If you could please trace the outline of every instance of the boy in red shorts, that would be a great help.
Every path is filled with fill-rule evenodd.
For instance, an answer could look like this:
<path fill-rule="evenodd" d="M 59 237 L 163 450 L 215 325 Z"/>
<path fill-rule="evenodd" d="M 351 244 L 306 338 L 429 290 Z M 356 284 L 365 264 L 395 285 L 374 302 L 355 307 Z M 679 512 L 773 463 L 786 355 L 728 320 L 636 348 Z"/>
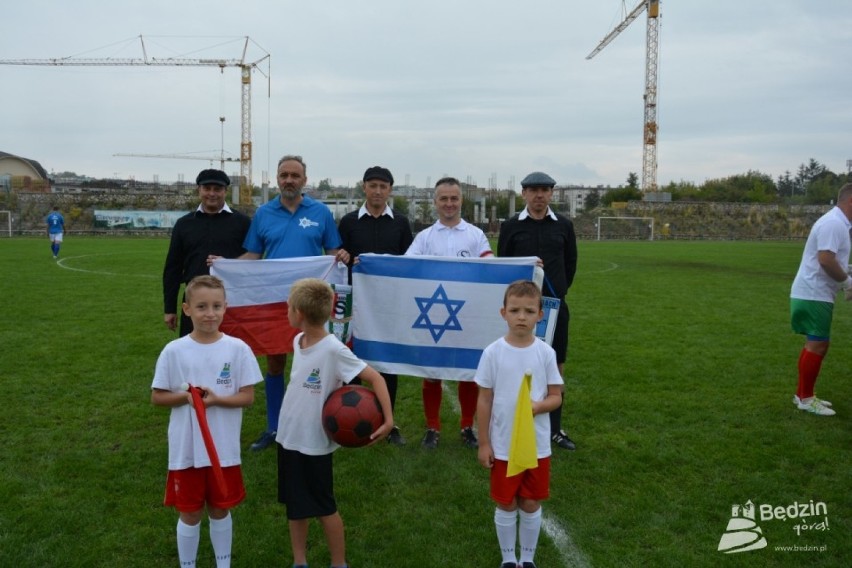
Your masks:
<path fill-rule="evenodd" d="M 180 567 L 195 567 L 200 537 L 200 523 L 205 506 L 209 519 L 209 532 L 218 568 L 230 568 L 232 537 L 232 521 L 229 510 L 244 499 L 245 493 L 240 466 L 240 433 L 243 408 L 252 404 L 254 397 L 253 385 L 263 380 L 257 361 L 249 347 L 239 339 L 223 334 L 219 329 L 226 307 L 224 286 L 218 278 L 206 275 L 195 277 L 186 286 L 183 312 L 191 318 L 194 329 L 190 334 L 167 344 L 157 360 L 151 398 L 153 405 L 171 407 L 168 435 L 169 458 L 167 483 L 164 504 L 178 509 L 177 544 Z M 190 395 L 184 388 L 186 382 L 201 389 L 209 428 L 225 480 L 224 492 L 217 484 Z"/>
<path fill-rule="evenodd" d="M 475 376 L 479 389 L 477 412 L 479 439 L 478 459 L 483 466 L 490 469 L 490 494 L 496 505 L 494 520 L 502 557 L 502 568 L 535 568 L 534 557 L 542 522 L 541 501 L 549 497 L 550 461 L 551 454 L 549 412 L 561 404 L 563 381 L 558 369 L 554 350 L 535 336 L 536 325 L 543 315 L 540 289 L 531 281 L 517 281 L 508 286 L 500 312 L 508 325 L 508 334 L 488 346 L 483 352 Z M 507 471 L 515 413 L 521 384 L 526 372 L 531 372 L 530 394 L 535 434 L 537 466 L 509 477 Z M 516 560 L 515 551 L 516 539 L 520 545 L 520 561 Z"/>

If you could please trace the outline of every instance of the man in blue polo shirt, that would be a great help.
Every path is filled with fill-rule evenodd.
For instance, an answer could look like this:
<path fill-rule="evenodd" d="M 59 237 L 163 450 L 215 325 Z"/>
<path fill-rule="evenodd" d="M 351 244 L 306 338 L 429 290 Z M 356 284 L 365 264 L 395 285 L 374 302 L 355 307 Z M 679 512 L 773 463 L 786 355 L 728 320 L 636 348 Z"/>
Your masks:
<path fill-rule="evenodd" d="M 325 204 L 301 193 L 307 181 L 306 165 L 301 156 L 286 155 L 279 160 L 277 174 L 280 197 L 272 200 L 259 208 L 256 212 L 243 245 L 246 251 L 239 259 L 276 259 L 308 256 L 333 255 L 341 262 L 348 263 L 351 256 L 341 246 L 342 242 L 332 214 Z M 267 411 L 267 429 L 251 446 L 252 450 L 259 451 L 273 444 L 277 433 L 278 419 L 285 389 L 284 376 L 286 354 L 267 355 L 267 373 L 265 379 L 265 388 Z"/>

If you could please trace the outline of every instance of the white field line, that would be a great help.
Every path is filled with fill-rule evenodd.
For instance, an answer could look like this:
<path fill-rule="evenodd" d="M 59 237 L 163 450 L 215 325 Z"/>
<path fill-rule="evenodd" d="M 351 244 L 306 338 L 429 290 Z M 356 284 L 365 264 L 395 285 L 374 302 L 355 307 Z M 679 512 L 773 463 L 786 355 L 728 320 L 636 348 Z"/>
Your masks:
<path fill-rule="evenodd" d="M 554 544 L 566 568 L 591 568 L 591 564 L 558 520 L 551 515 L 543 514 L 542 529 Z M 448 385 L 455 381 L 441 381 L 445 399 L 449 399 L 456 414 L 460 414 L 460 407 L 455 389 L 450 389 Z M 613 265 L 614 270 L 618 265 Z"/>
<path fill-rule="evenodd" d="M 545 534 L 551 539 L 558 551 L 563 561 L 565 567 L 582 568 L 591 568 L 591 564 L 585 556 L 576 545 L 568 533 L 554 517 L 544 514 L 542 521 L 542 528 Z"/>
<path fill-rule="evenodd" d="M 610 266 L 607 268 L 599 270 L 585 270 L 582 272 L 586 274 L 591 273 L 604 273 L 619 269 L 619 264 L 608 261 L 606 261 Z"/>
<path fill-rule="evenodd" d="M 156 275 L 144 274 L 128 274 L 105 271 L 99 271 L 89 270 L 68 266 L 64 263 L 71 260 L 99 256 L 105 256 L 114 255 L 120 253 L 103 253 L 99 254 L 81 255 L 69 257 L 64 257 L 57 261 L 57 265 L 62 268 L 68 270 L 87 273 L 105 275 L 115 276 L 136 277 L 150 279 L 160 278 Z"/>

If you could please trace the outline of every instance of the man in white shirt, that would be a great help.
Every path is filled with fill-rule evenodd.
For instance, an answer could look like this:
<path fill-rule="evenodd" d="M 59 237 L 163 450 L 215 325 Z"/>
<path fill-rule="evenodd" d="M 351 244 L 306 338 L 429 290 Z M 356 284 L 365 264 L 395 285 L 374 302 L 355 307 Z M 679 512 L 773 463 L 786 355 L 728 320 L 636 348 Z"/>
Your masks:
<path fill-rule="evenodd" d="M 822 362 L 829 348 L 831 327 L 835 296 L 840 289 L 845 290 L 845 299 L 852 300 L 852 278 L 849 274 L 850 234 L 852 227 L 852 183 L 847 183 L 839 190 L 837 205 L 817 220 L 810 231 L 799 268 L 791 288 L 791 323 L 793 331 L 806 337 L 798 362 L 798 389 L 792 400 L 799 409 L 821 416 L 835 415 L 831 402 L 817 398 L 813 392 Z"/>
<path fill-rule="evenodd" d="M 468 223 L 461 218 L 462 194 L 459 180 L 451 177 L 445 177 L 437 181 L 435 188 L 434 202 L 439 218 L 433 225 L 417 234 L 405 255 L 425 255 L 475 258 L 493 255 L 488 239 L 481 229 Z M 427 426 L 427 430 L 422 441 L 422 447 L 429 449 L 437 448 L 440 435 L 440 408 L 442 400 L 442 388 L 441 381 L 437 379 L 424 379 L 423 384 L 423 400 Z M 478 441 L 472 427 L 478 398 L 478 386 L 471 380 L 458 380 L 458 394 L 461 411 L 461 438 L 464 445 L 471 448 L 478 448 Z"/>

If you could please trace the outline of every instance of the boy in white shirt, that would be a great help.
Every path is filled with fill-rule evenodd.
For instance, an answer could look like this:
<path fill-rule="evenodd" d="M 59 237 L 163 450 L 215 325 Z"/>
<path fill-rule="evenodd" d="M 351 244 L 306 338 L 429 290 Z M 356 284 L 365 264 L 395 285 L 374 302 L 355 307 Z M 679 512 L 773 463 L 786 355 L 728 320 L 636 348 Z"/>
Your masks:
<path fill-rule="evenodd" d="M 240 464 L 240 434 L 243 408 L 252 404 L 254 397 L 254 385 L 264 379 L 251 349 L 242 340 L 223 334 L 219 329 L 226 307 L 224 284 L 218 278 L 205 275 L 192 279 L 186 286 L 183 312 L 192 320 L 194 328 L 190 334 L 167 344 L 159 356 L 152 385 L 151 401 L 154 405 L 171 407 L 168 435 L 169 458 L 167 483 L 164 504 L 178 509 L 177 541 L 180 566 L 194 567 L 200 538 L 200 522 L 205 506 L 210 520 L 210 536 L 218 568 L 230 567 L 233 527 L 229 509 L 240 503 L 245 496 Z M 207 421 L 225 481 L 224 489 L 217 484 L 190 393 L 185 390 L 187 383 L 202 390 Z"/>
<path fill-rule="evenodd" d="M 483 352 L 475 376 L 479 389 L 477 412 L 479 439 L 478 459 L 483 466 L 490 469 L 490 494 L 496 505 L 494 521 L 503 558 L 501 568 L 535 568 L 534 556 L 541 527 L 541 501 L 549 497 L 550 461 L 551 454 L 549 412 L 561 404 L 563 381 L 556 364 L 555 350 L 535 336 L 536 325 L 543 315 L 540 290 L 532 281 L 517 281 L 508 286 L 500 312 L 508 325 L 508 333 L 488 346 Z M 536 443 L 537 466 L 508 477 L 507 471 L 514 419 L 521 383 L 529 370 L 532 376 L 530 392 Z M 521 550 L 520 563 L 515 559 L 516 535 L 518 531 Z"/>
<path fill-rule="evenodd" d="M 344 525 L 334 500 L 332 454 L 339 446 L 328 437 L 322 426 L 322 408 L 329 395 L 339 387 L 357 377 L 372 387 L 382 408 L 384 423 L 370 436 L 374 443 L 385 438 L 390 432 L 394 424 L 389 394 L 383 376 L 359 359 L 326 328 L 333 309 L 334 293 L 329 284 L 322 280 L 309 278 L 297 281 L 291 288 L 288 299 L 288 318 L 291 325 L 303 331 L 295 337 L 289 386 L 283 400 L 276 439 L 278 443 L 278 480 L 279 502 L 285 504 L 295 568 L 307 567 L 307 541 L 310 518 L 317 518 L 326 536 L 332 568 L 346 568 Z"/>

